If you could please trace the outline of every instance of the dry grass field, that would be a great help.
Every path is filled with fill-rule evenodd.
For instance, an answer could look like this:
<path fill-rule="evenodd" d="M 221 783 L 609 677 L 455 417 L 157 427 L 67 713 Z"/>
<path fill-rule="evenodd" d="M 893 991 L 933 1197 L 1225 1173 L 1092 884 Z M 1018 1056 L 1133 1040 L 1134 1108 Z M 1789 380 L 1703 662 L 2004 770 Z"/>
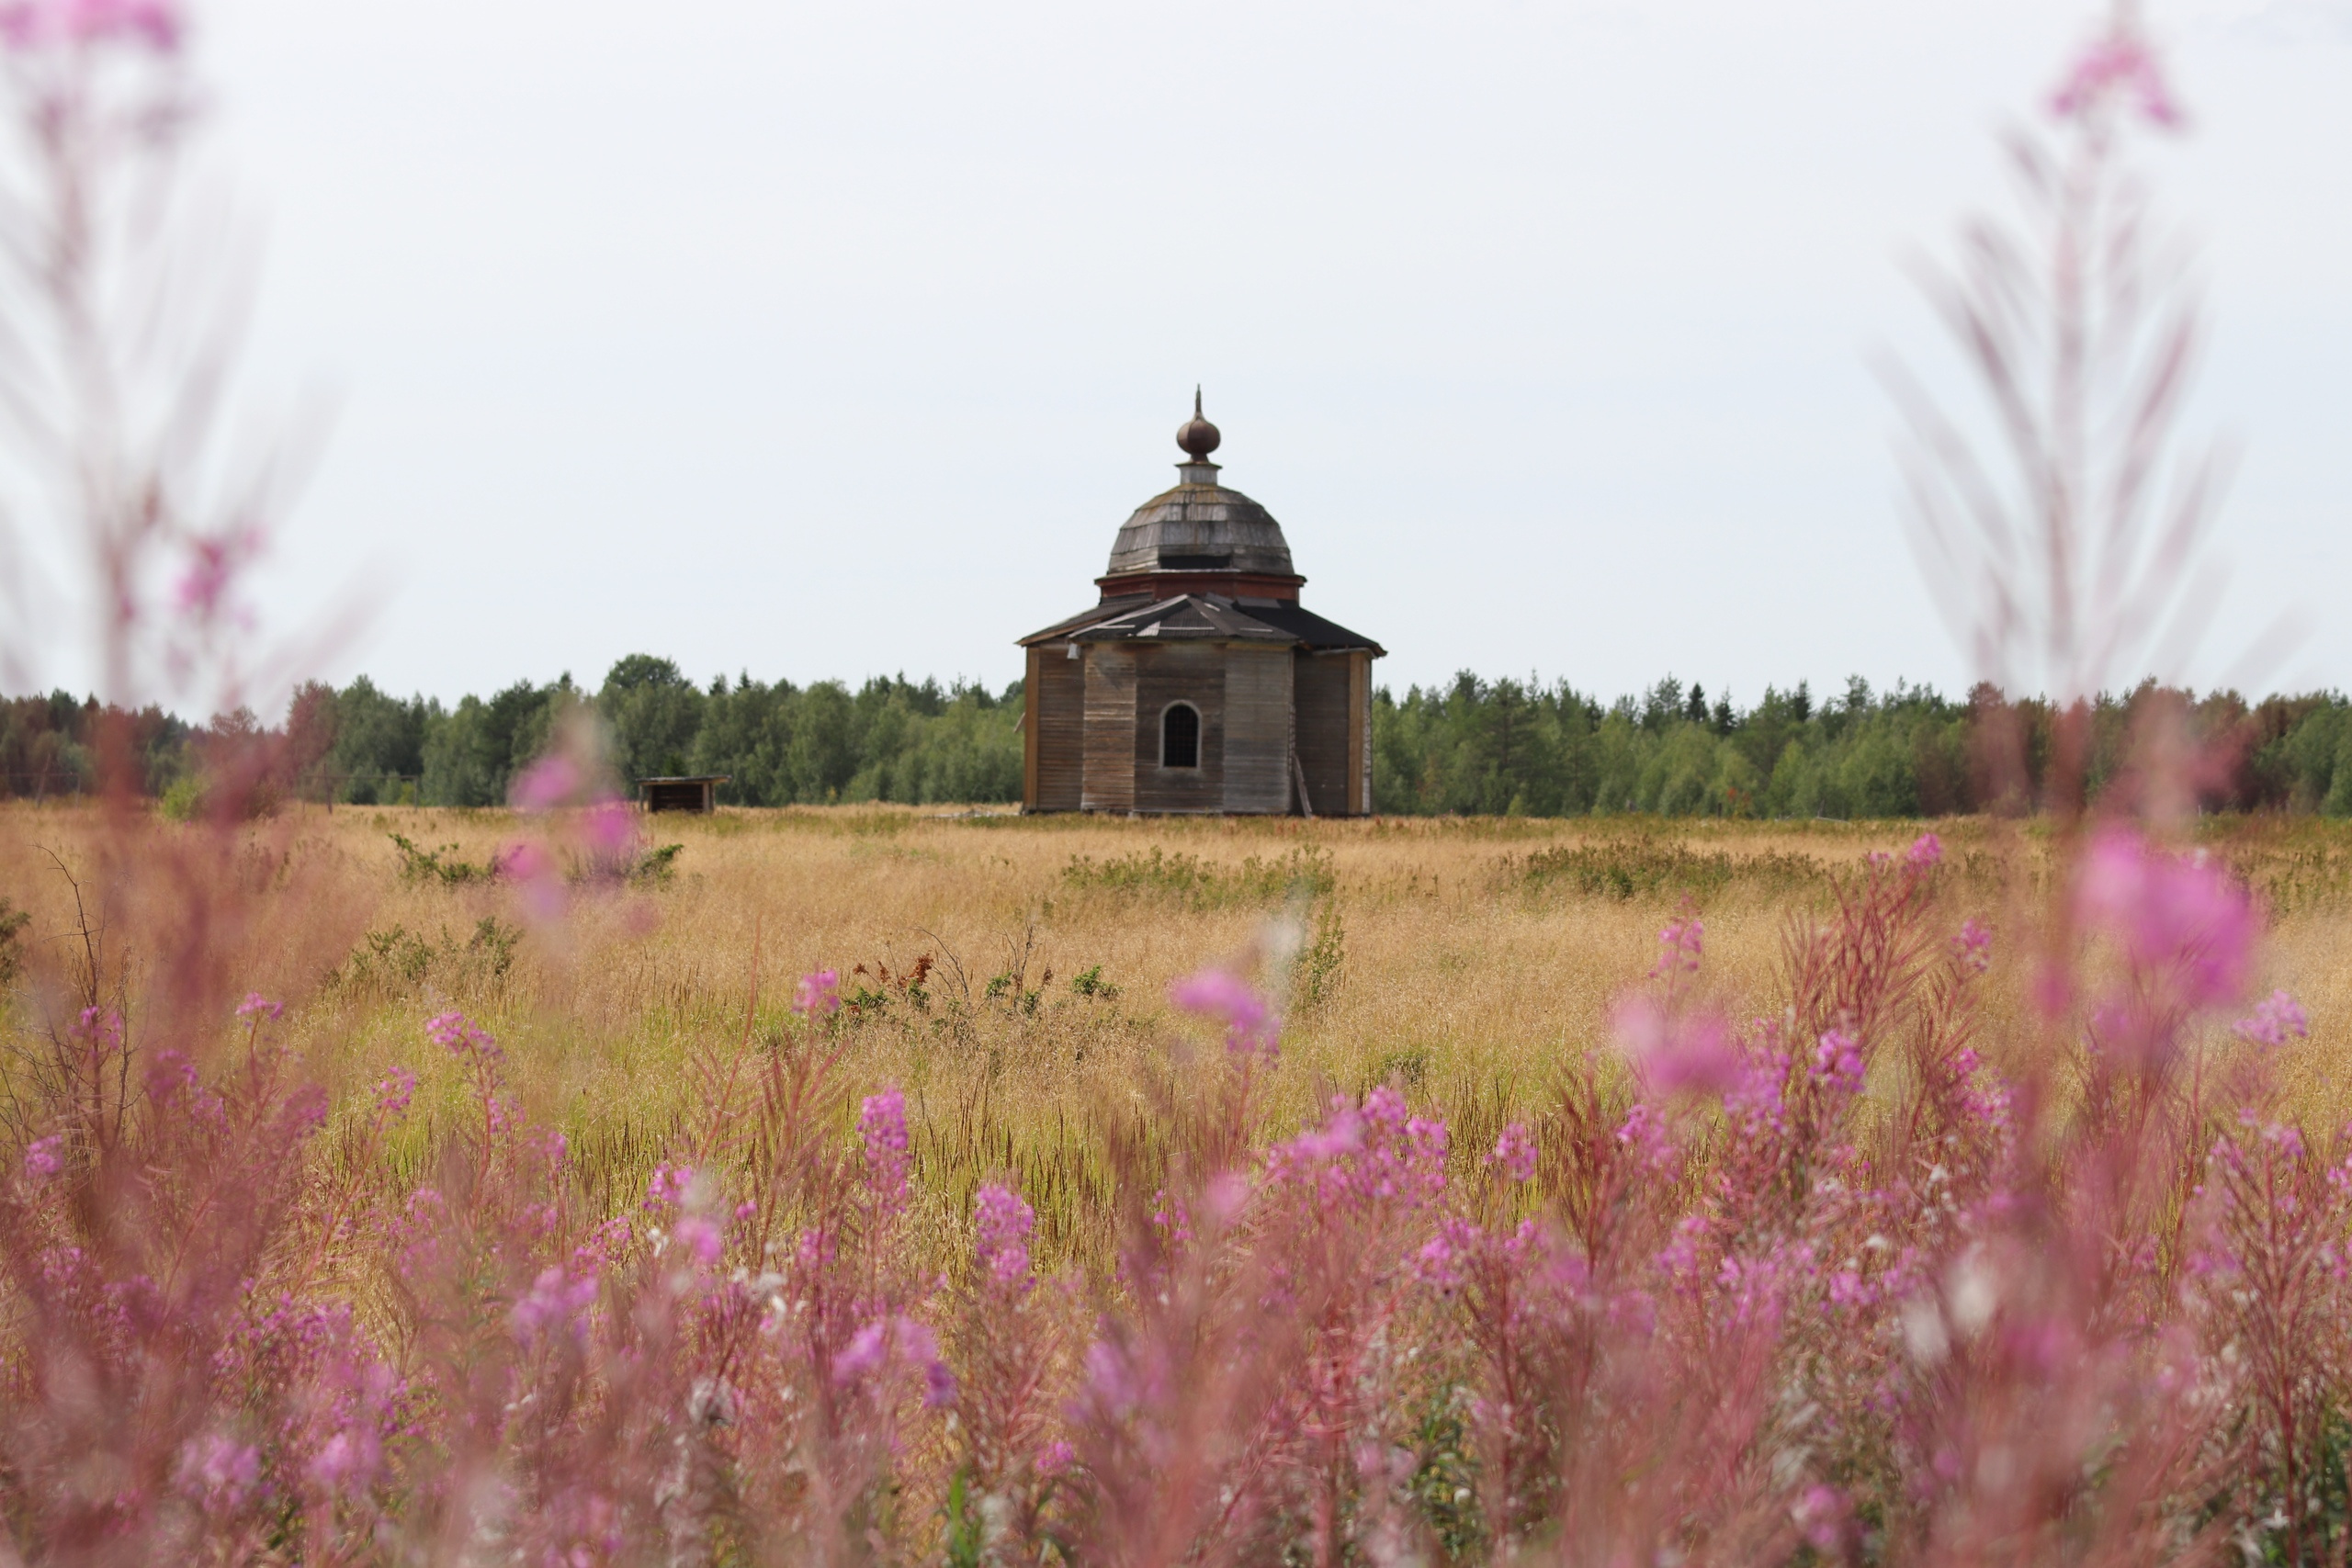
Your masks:
<path fill-rule="evenodd" d="M 291 1031 L 346 1107 L 396 1063 L 419 1075 L 421 1105 L 452 1115 L 465 1094 L 450 1057 L 425 1041 L 424 1019 L 459 1007 L 499 1032 L 528 1113 L 566 1132 L 600 1201 L 624 1208 L 698 1108 L 697 1063 L 794 1043 L 803 1029 L 788 1005 L 798 976 L 833 967 L 854 1005 L 831 1025 L 851 1087 L 902 1086 L 915 1123 L 919 1181 L 943 1224 L 991 1174 L 1015 1175 L 1037 1201 L 1047 1248 L 1091 1254 L 1107 1234 L 1100 1113 L 1145 1095 L 1184 1092 L 1188 1053 L 1215 1047 L 1166 1007 L 1168 982 L 1204 964 L 1279 959 L 1283 918 L 1296 934 L 1282 1058 L 1265 1103 L 1275 1134 L 1300 1124 L 1331 1095 L 1391 1081 L 1449 1121 L 1460 1149 L 1481 1150 L 1508 1118 L 1540 1119 L 1569 1070 L 1616 1070 L 1607 1044 L 1610 1001 L 1654 962 L 1661 922 L 1687 908 L 1705 919 L 1708 982 L 1740 1017 L 1775 1010 L 1782 932 L 1833 897 L 1833 879 L 1874 850 L 1900 850 L 1917 823 L 1670 824 L 1651 819 L 1111 820 L 868 807 L 811 808 L 652 818 L 653 843 L 681 845 L 662 880 L 577 900 L 563 919 L 533 923 L 504 885 L 406 874 L 395 834 L 451 866 L 484 864 L 517 826 L 507 812 L 295 809 L 250 829 L 242 854 L 277 917 L 250 936 L 251 987 L 288 1001 Z M 2307 1113 L 2340 1121 L 2346 1097 L 2333 1064 L 2352 1005 L 2352 830 L 2307 819 L 2206 823 L 2201 837 L 2268 901 L 2276 923 L 2259 987 L 2288 987 L 2309 1006 L 2314 1035 L 2297 1089 Z M 19 942 L 37 977 L 76 952 L 73 875 L 95 901 L 97 818 L 84 809 L 17 806 L 0 813 L 0 894 L 32 918 Z M 1962 820 L 1938 824 L 1950 855 L 1941 893 L 1952 927 L 1968 915 L 2015 927 L 2039 871 L 2037 829 Z M 107 938 L 129 966 L 131 1031 L 139 1030 L 138 911 L 121 910 Z M 1996 963 L 1992 1049 L 2018 977 Z M 156 822 L 156 841 L 195 831 Z"/>

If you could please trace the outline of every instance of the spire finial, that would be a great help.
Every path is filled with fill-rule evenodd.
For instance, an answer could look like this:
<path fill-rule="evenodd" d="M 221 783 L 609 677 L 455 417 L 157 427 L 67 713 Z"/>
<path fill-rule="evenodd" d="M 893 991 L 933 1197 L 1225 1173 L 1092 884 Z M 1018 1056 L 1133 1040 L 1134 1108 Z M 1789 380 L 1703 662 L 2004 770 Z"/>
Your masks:
<path fill-rule="evenodd" d="M 1221 437 L 1216 426 L 1206 421 L 1202 412 L 1201 388 L 1196 383 L 1194 412 L 1193 418 L 1180 428 L 1176 436 L 1178 444 L 1195 465 L 1207 463 L 1209 456 L 1219 446 Z M 1207 478 L 1186 482 L 1211 482 Z"/>

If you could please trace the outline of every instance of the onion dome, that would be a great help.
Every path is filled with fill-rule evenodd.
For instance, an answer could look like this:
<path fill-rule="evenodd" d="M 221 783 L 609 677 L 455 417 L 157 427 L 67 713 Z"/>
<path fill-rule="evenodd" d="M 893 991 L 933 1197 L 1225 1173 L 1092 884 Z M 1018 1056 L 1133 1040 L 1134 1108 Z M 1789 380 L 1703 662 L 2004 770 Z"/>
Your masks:
<path fill-rule="evenodd" d="M 1177 445 L 1190 456 L 1194 463 L 1204 463 L 1220 444 L 1221 435 L 1216 426 L 1206 421 L 1202 412 L 1202 396 L 1200 389 L 1196 385 L 1195 406 L 1193 418 L 1178 429 L 1176 435 Z"/>

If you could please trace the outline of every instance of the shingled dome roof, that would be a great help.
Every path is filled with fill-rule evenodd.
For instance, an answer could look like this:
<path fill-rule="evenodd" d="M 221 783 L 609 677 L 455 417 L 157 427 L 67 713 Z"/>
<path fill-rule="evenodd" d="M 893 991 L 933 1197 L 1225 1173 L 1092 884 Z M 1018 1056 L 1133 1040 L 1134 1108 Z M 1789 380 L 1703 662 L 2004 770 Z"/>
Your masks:
<path fill-rule="evenodd" d="M 1259 502 L 1216 481 L 1220 466 L 1207 459 L 1219 443 L 1219 432 L 1202 417 L 1198 391 L 1193 418 L 1179 430 L 1176 440 L 1190 460 L 1178 465 L 1181 483 L 1141 505 L 1120 529 L 1111 553 L 1106 575 L 1118 576 L 1133 572 L 1226 570 L 1290 577 L 1295 573 L 1281 526 Z"/>
<path fill-rule="evenodd" d="M 1141 505 L 1119 530 L 1109 558 L 1108 575 L 1144 571 L 1226 570 L 1288 576 L 1294 574 L 1293 560 L 1280 525 L 1262 506 L 1238 491 L 1210 482 L 1183 482 Z M 1182 465 L 1187 468 L 1215 468 L 1206 463 Z"/>

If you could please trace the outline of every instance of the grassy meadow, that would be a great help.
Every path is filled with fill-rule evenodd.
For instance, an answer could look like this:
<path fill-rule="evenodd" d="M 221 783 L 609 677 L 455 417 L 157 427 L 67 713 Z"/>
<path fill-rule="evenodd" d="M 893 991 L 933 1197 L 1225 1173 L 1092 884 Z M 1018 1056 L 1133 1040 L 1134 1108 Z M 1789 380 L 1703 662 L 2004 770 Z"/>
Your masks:
<path fill-rule="evenodd" d="M 681 845 L 660 874 L 534 924 L 503 884 L 470 877 L 518 828 L 505 811 L 300 807 L 250 828 L 242 852 L 272 914 L 250 934 L 250 987 L 290 1004 L 286 1025 L 347 1114 L 396 1064 L 417 1073 L 420 1111 L 403 1134 L 418 1146 L 463 1112 L 465 1085 L 421 1027 L 428 1015 L 460 1008 L 499 1034 L 515 1094 L 534 1121 L 565 1131 L 592 1203 L 617 1213 L 702 1113 L 712 1075 L 748 1050 L 800 1049 L 808 1031 L 789 1006 L 798 976 L 832 967 L 851 1005 L 826 1027 L 854 1093 L 894 1083 L 908 1095 L 919 1188 L 945 1240 L 983 1179 L 1013 1175 L 1038 1207 L 1043 1253 L 1100 1260 L 1112 1224 L 1101 1137 L 1105 1111 L 1188 1091 L 1187 1061 L 1217 1044 L 1166 1006 L 1169 981 L 1210 963 L 1269 964 L 1288 998 L 1282 1057 L 1261 1102 L 1273 1136 L 1301 1126 L 1329 1096 L 1388 1081 L 1450 1122 L 1458 1160 L 1475 1157 L 1513 1117 L 1539 1124 L 1571 1073 L 1619 1071 L 1607 1044 L 1611 1000 L 1648 971 L 1663 921 L 1689 909 L 1706 921 L 1705 982 L 1736 1018 L 1777 1010 L 1782 933 L 1834 897 L 1832 881 L 1873 851 L 1900 851 L 1919 823 L 1740 823 L 1654 819 L 1114 820 L 897 807 L 800 807 L 650 818 L 651 843 Z M 2352 829 L 2309 818 L 2209 818 L 2198 835 L 2265 899 L 2275 923 L 2257 988 L 2290 987 L 2311 1010 L 2313 1043 L 2293 1069 L 2305 1114 L 2341 1122 L 2346 1096 L 2333 1064 L 2352 1004 Z M 36 977 L 78 951 L 74 886 L 101 824 L 86 809 L 16 806 L 0 812 L 0 895 L 31 918 L 16 943 Z M 1939 896 L 1949 926 L 1979 916 L 1997 933 L 1987 1037 L 1996 1054 L 2019 992 L 2007 956 L 2041 868 L 2039 828 L 1958 818 L 1936 824 L 1949 853 Z M 135 912 L 110 933 L 127 974 L 133 1043 L 141 1025 Z M 39 986 L 25 990 L 17 1026 L 38 1028 Z M 1286 917 L 1297 949 L 1283 964 L 1278 923 Z M 199 831 L 159 820 L 139 830 L 162 836 Z"/>

